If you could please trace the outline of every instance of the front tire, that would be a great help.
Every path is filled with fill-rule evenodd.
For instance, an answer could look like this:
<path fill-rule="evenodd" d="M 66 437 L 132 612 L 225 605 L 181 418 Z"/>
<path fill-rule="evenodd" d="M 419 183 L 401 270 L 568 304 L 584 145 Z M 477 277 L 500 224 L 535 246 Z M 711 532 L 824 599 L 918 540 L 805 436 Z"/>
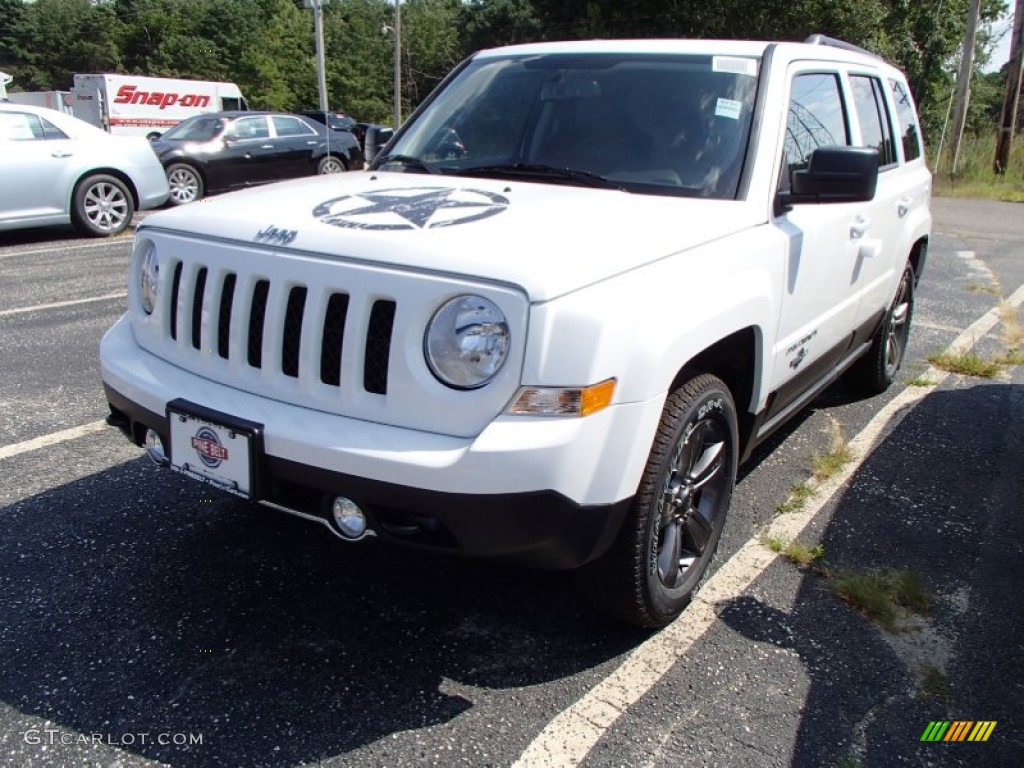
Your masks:
<path fill-rule="evenodd" d="M 646 628 L 661 628 L 675 619 L 690 602 L 704 581 L 718 546 L 735 483 L 738 454 L 738 433 L 736 409 L 729 389 L 719 378 L 705 374 L 693 378 L 669 394 L 638 491 L 618 537 L 606 554 L 577 571 L 577 583 L 585 597 L 602 612 L 627 623 Z"/>
<path fill-rule="evenodd" d="M 896 294 L 879 329 L 873 339 L 870 351 L 851 369 L 851 377 L 857 389 L 868 396 L 880 394 L 892 384 L 904 358 L 909 337 L 914 305 L 915 270 L 909 261 L 905 266 Z"/>
<path fill-rule="evenodd" d="M 185 163 L 176 163 L 167 167 L 166 174 L 171 193 L 169 201 L 173 206 L 183 205 L 199 199 L 203 196 L 204 188 L 204 182 L 198 171 L 193 167 Z"/>
<path fill-rule="evenodd" d="M 128 227 L 134 214 L 134 200 L 128 188 L 121 180 L 107 174 L 98 174 L 84 178 L 76 187 L 72 197 L 72 223 L 85 234 L 94 237 L 108 237 L 118 235 Z"/>

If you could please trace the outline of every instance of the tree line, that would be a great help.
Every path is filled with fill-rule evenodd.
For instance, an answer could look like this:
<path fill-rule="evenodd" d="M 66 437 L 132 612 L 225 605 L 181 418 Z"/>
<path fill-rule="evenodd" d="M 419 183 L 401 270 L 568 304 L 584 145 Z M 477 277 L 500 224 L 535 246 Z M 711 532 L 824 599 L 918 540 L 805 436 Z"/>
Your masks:
<path fill-rule="evenodd" d="M 406 0 L 401 7 L 402 104 L 406 116 L 458 62 L 477 49 L 520 42 L 603 37 L 683 37 L 800 40 L 815 32 L 837 37 L 874 51 L 903 68 L 911 81 L 927 134 L 936 142 L 945 120 L 966 23 L 969 0 L 613 0 Z M 124 73 L 237 82 L 252 107 L 288 111 L 319 106 L 312 11 L 297 0 L 0 0 L 0 69 L 15 77 L 11 90 L 69 90 L 74 73 Z M 367 121 L 391 123 L 394 56 L 394 0 L 323 0 L 328 105 Z M 979 74 L 992 41 L 986 35 L 987 24 L 1006 14 L 1006 0 L 983 0 L 979 57 L 968 130 L 989 132 L 1001 106 L 1005 73 Z"/>

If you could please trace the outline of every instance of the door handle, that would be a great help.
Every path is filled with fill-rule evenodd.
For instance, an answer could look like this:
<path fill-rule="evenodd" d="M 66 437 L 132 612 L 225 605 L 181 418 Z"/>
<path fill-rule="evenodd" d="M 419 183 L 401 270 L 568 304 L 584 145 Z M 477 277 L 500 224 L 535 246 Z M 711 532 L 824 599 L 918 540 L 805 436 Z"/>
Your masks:
<path fill-rule="evenodd" d="M 850 239 L 860 239 L 865 235 L 871 224 L 871 220 L 863 215 L 858 215 L 850 226 Z"/>
<path fill-rule="evenodd" d="M 905 217 L 910 210 L 910 206 L 912 202 L 912 198 L 908 197 L 903 197 L 898 203 L 898 214 L 900 218 Z"/>
<path fill-rule="evenodd" d="M 264 144 L 266 145 L 261 145 L 261 147 L 259 148 L 266 150 L 272 149 L 275 147 L 271 144 Z"/>
<path fill-rule="evenodd" d="M 51 152 L 51 156 L 55 158 L 65 158 L 70 157 L 74 154 L 69 151 L 60 150 L 56 150 Z"/>

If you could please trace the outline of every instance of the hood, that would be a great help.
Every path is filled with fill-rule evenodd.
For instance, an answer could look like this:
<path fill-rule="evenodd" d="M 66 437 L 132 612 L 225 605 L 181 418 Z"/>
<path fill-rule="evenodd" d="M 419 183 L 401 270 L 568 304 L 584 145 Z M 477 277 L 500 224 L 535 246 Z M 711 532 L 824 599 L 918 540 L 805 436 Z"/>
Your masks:
<path fill-rule="evenodd" d="M 197 235 L 259 244 L 308 254 L 485 279 L 523 288 L 532 302 L 545 301 L 643 265 L 755 225 L 759 219 L 751 206 L 742 202 L 647 195 L 566 185 L 433 175 L 368 171 L 305 178 L 212 198 L 146 217 L 139 230 L 156 227 Z"/>

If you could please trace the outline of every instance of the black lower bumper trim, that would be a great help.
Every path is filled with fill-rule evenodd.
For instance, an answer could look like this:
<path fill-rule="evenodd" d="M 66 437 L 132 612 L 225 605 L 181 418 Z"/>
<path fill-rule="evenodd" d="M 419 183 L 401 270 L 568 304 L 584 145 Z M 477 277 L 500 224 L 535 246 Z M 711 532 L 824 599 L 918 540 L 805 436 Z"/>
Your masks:
<path fill-rule="evenodd" d="M 314 467 L 267 455 L 263 465 L 264 500 L 330 521 L 330 505 L 334 496 L 347 496 L 365 510 L 378 537 L 402 544 L 470 556 L 503 560 L 533 567 L 570 570 L 591 561 L 608 549 L 620 529 L 633 498 L 606 505 L 580 505 L 552 490 L 505 494 L 466 494 L 431 491 L 389 482 L 378 481 Z M 166 439 L 168 432 L 165 416 L 148 410 L 105 385 L 106 394 L 113 415 L 107 421 L 120 427 L 136 443 L 141 445 L 147 428 L 153 429 Z"/>

